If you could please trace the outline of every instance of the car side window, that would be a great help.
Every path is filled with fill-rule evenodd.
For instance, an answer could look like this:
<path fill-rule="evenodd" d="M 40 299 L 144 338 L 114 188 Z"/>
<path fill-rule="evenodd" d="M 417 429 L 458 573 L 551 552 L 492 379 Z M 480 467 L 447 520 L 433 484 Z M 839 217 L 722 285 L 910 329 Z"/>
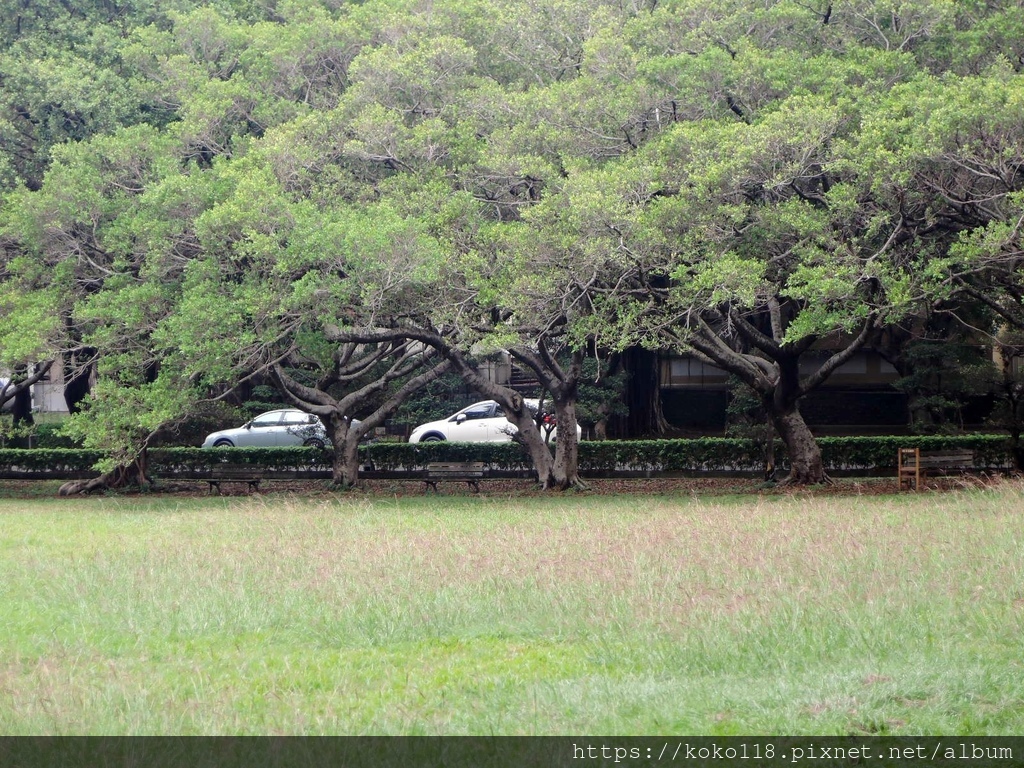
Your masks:
<path fill-rule="evenodd" d="M 313 415 L 298 411 L 291 411 L 293 412 L 288 412 L 284 415 L 283 424 L 289 426 L 294 426 L 310 424 L 315 417 Z"/>
<path fill-rule="evenodd" d="M 489 405 L 482 407 L 464 411 L 462 415 L 464 416 L 466 420 L 473 420 L 482 419 L 490 417 L 492 409 Z"/>
<path fill-rule="evenodd" d="M 505 413 L 501 405 L 495 405 L 494 410 L 494 414 L 493 412 L 494 417 L 504 417 Z"/>
<path fill-rule="evenodd" d="M 271 415 L 266 415 L 259 417 L 251 422 L 251 427 L 262 428 L 269 427 L 278 425 L 280 422 L 281 414 L 275 414 Z"/>

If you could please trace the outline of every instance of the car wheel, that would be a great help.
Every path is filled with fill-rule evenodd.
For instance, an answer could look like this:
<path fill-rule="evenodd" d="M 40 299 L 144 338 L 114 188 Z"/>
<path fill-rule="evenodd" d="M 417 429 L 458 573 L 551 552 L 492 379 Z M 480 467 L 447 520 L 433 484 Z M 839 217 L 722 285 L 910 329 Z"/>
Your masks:
<path fill-rule="evenodd" d="M 446 438 L 443 436 L 435 433 L 431 433 L 421 438 L 420 442 L 426 443 L 429 442 L 440 442 L 445 441 Z"/>
<path fill-rule="evenodd" d="M 230 440 L 226 439 L 220 439 L 215 442 L 213 447 L 220 447 L 222 448 L 227 447 L 234 447 L 234 443 Z"/>
<path fill-rule="evenodd" d="M 304 441 L 303 445 L 309 447 L 313 447 L 319 449 L 324 449 L 325 445 L 324 441 L 318 438 L 310 438 Z"/>

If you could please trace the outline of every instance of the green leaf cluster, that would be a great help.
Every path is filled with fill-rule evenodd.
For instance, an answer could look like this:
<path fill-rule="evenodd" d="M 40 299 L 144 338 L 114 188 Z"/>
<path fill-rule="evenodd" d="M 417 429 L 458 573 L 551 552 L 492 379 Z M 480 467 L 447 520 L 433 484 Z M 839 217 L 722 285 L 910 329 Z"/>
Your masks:
<path fill-rule="evenodd" d="M 323 2 L 228 0 L 81 2 L 0 0 L 0 365 L 11 368 L 94 350 L 101 385 L 70 428 L 89 443 L 122 453 L 205 399 L 220 397 L 276 360 L 328 355 L 321 340 L 329 327 L 436 329 L 466 354 L 540 344 L 579 351 L 683 345 L 711 327 L 730 345 L 736 317 L 767 330 L 777 306 L 778 344 L 790 349 L 912 316 L 969 288 L 1012 318 L 1019 315 L 1024 94 L 1019 3 L 922 0 L 810 3 L 793 0 L 666 0 L 662 2 L 486 0 Z"/>

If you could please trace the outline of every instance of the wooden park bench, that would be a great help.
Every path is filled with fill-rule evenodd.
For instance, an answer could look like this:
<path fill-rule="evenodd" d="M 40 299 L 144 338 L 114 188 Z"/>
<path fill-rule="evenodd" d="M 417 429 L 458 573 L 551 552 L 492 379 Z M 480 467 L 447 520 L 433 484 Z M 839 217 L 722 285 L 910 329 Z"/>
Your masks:
<path fill-rule="evenodd" d="M 210 486 L 211 495 L 215 488 L 219 495 L 221 483 L 235 482 L 247 484 L 250 492 L 257 492 L 262 481 L 276 479 L 294 479 L 295 473 L 273 471 L 254 465 L 232 464 L 214 465 L 207 480 Z"/>
<path fill-rule="evenodd" d="M 963 472 L 974 467 L 975 451 L 960 449 L 953 449 L 933 451 L 922 451 L 918 448 L 900 448 L 898 454 L 898 472 L 899 490 L 920 490 L 922 479 L 933 473 L 945 474 L 951 471 Z"/>
<path fill-rule="evenodd" d="M 485 476 L 487 466 L 485 462 L 477 461 L 469 462 L 432 462 L 427 464 L 423 477 L 424 481 L 429 488 L 437 493 L 437 481 L 464 481 L 471 486 L 474 492 L 479 492 L 479 480 Z"/>

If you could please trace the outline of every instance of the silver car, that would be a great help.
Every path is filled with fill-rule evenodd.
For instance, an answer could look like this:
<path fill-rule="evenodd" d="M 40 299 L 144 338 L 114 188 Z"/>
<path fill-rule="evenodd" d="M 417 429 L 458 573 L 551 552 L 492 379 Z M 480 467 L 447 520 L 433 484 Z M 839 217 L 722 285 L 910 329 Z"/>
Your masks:
<path fill-rule="evenodd" d="M 240 427 L 216 432 L 207 436 L 202 447 L 251 447 L 310 446 L 322 448 L 330 444 L 325 428 L 317 416 L 293 409 L 283 409 L 263 413 Z"/>

